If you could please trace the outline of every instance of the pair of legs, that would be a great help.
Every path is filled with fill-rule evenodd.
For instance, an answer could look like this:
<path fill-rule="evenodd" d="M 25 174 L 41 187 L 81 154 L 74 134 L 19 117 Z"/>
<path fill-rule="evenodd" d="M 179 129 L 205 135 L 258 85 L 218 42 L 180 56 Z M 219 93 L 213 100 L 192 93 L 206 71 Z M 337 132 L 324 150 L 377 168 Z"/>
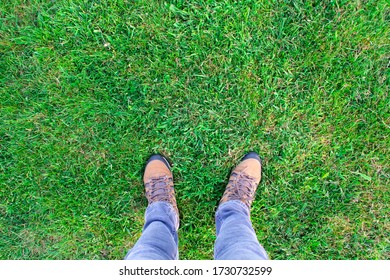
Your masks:
<path fill-rule="evenodd" d="M 245 156 L 231 174 L 228 185 L 217 209 L 215 217 L 217 237 L 214 248 L 214 258 L 220 260 L 245 259 L 268 259 L 267 255 L 264 249 L 259 243 L 250 220 L 250 207 L 254 197 L 256 189 L 261 177 L 261 161 L 256 153 L 252 152 Z M 149 160 L 145 169 L 144 180 L 147 198 L 149 203 L 145 215 L 145 223 L 141 237 L 124 258 L 128 260 L 174 260 L 179 258 L 178 249 L 178 238 L 179 218 L 173 186 L 173 179 L 169 164 L 162 156 L 154 155 Z"/>

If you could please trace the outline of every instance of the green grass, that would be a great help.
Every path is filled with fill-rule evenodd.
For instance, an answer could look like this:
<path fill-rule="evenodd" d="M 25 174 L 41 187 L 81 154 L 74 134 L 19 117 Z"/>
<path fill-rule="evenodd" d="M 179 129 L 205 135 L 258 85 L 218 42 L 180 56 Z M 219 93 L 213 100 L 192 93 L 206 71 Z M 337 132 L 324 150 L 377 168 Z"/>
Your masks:
<path fill-rule="evenodd" d="M 181 259 L 211 259 L 215 240 L 214 213 L 227 181 L 230 170 L 245 152 L 254 150 L 261 154 L 264 163 L 263 176 L 252 210 L 252 221 L 258 237 L 272 259 L 390 259 L 390 173 L 389 156 L 390 114 L 389 110 L 390 6 L 387 0 L 337 1 L 158 1 L 136 0 L 69 1 L 11 0 L 0 4 L 0 259 L 122 259 L 140 235 L 147 202 L 143 195 L 142 172 L 147 158 L 153 153 L 163 153 L 172 160 L 181 220 L 179 249 Z"/>

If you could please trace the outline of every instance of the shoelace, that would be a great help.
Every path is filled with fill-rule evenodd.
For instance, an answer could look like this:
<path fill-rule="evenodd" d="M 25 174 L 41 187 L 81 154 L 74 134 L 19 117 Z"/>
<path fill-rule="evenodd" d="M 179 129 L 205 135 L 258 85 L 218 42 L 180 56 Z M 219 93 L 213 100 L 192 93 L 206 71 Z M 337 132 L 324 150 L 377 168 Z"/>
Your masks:
<path fill-rule="evenodd" d="M 172 190 L 169 186 L 171 181 L 171 178 L 165 175 L 166 176 L 155 177 L 157 178 L 151 178 L 149 182 L 147 183 L 148 187 L 148 193 L 150 201 L 153 202 L 156 200 L 163 201 L 170 201 L 172 198 L 172 194 L 173 196 Z"/>
<path fill-rule="evenodd" d="M 254 179 L 245 173 L 240 172 L 242 173 L 235 173 L 231 174 L 235 177 L 228 186 L 227 193 L 226 191 L 227 198 L 231 200 L 236 199 L 240 200 L 243 199 L 252 198 L 253 194 L 254 194 L 255 186 L 252 186 L 255 184 Z"/>

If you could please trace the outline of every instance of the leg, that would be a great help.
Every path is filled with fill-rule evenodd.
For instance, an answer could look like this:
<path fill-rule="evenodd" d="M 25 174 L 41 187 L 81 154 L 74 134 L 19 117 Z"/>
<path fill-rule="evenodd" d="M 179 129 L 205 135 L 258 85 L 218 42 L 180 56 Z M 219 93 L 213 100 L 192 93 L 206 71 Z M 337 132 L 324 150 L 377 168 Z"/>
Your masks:
<path fill-rule="evenodd" d="M 231 200 L 219 206 L 216 215 L 216 224 L 217 238 L 215 243 L 214 258 L 220 260 L 230 260 L 235 259 L 242 260 L 246 260 L 250 259 L 255 260 L 263 260 L 268 259 L 267 255 L 263 247 L 260 245 L 252 226 L 250 219 L 249 210 L 245 204 L 238 200 Z"/>
<path fill-rule="evenodd" d="M 148 207 L 145 214 L 145 223 L 142 235 L 135 245 L 128 253 L 125 258 L 129 260 L 171 260 L 178 259 L 178 239 L 177 232 L 179 225 L 179 216 L 173 184 L 173 176 L 168 161 L 160 155 L 152 155 L 149 159 L 146 165 L 143 179 L 145 187 L 145 194 L 148 201 Z"/>
<path fill-rule="evenodd" d="M 261 161 L 259 156 L 254 152 L 250 152 L 242 158 L 241 162 L 235 167 L 230 176 L 228 184 L 223 195 L 216 213 L 216 228 L 217 238 L 215 244 L 214 255 L 215 259 L 258 259 L 263 260 L 268 258 L 264 248 L 260 245 L 258 241 L 250 220 L 250 208 L 255 196 L 256 191 L 261 178 Z"/>
<path fill-rule="evenodd" d="M 169 203 L 163 202 L 156 202 L 147 207 L 145 218 L 145 223 L 142 235 L 133 248 L 128 253 L 125 258 L 127 260 L 173 260 L 178 259 L 178 238 L 176 228 L 178 224 L 178 218 L 174 209 Z"/>

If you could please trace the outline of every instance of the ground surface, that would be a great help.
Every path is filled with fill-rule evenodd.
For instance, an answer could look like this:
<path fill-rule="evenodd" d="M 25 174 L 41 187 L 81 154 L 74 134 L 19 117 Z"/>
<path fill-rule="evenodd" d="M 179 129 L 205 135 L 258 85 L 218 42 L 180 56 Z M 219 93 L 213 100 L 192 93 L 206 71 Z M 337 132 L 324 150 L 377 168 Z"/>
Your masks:
<path fill-rule="evenodd" d="M 172 160 L 181 217 L 179 256 L 183 259 L 211 259 L 215 234 L 213 215 L 232 168 L 246 151 L 255 150 L 263 157 L 263 177 L 252 211 L 252 220 L 259 239 L 273 259 L 390 259 L 389 185 L 390 181 L 389 150 L 390 119 L 389 84 L 390 23 L 389 2 L 385 1 L 151 1 L 145 0 L 65 1 L 12 0 L 0 2 L 0 259 L 121 259 L 140 235 L 146 205 L 141 178 L 145 162 L 151 153 L 162 152 Z"/>

